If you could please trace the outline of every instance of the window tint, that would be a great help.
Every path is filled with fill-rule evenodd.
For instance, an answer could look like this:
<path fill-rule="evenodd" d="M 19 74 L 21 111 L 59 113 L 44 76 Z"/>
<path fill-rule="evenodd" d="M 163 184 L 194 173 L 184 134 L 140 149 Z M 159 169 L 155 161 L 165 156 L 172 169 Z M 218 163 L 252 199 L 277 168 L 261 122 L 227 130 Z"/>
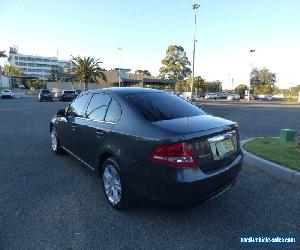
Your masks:
<path fill-rule="evenodd" d="M 107 113 L 105 119 L 105 121 L 109 122 L 113 122 L 117 123 L 120 118 L 121 114 L 121 109 L 119 104 L 113 97 L 108 108 Z"/>
<path fill-rule="evenodd" d="M 67 94 L 75 94 L 75 91 L 65 91 L 62 93 Z"/>
<path fill-rule="evenodd" d="M 50 93 L 50 91 L 45 89 L 40 91 L 42 92 L 40 93 L 44 93 L 42 94 L 46 93 Z"/>
<path fill-rule="evenodd" d="M 67 111 L 67 115 L 76 117 L 80 117 L 84 116 L 85 112 L 85 108 L 88 101 L 90 97 L 90 94 L 83 94 L 74 100 L 69 107 Z"/>
<path fill-rule="evenodd" d="M 111 98 L 110 96 L 104 93 L 99 93 L 101 94 L 94 94 L 90 102 L 87 110 L 87 114 L 88 118 L 101 121 L 104 120 L 105 114 Z"/>
<path fill-rule="evenodd" d="M 140 113 L 148 120 L 152 122 L 164 120 L 177 119 L 175 118 L 189 117 L 201 115 L 206 114 L 202 110 L 188 102 L 174 95 L 170 95 L 166 93 L 162 92 L 146 92 L 142 93 L 136 93 L 130 94 L 126 96 L 127 101 Z"/>

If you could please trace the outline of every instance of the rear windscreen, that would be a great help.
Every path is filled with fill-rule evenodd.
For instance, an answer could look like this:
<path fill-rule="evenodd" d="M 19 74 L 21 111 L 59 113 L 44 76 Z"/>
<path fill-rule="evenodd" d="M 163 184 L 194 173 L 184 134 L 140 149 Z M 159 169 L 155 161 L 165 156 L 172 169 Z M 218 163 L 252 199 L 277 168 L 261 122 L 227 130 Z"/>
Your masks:
<path fill-rule="evenodd" d="M 141 114 L 149 121 L 153 122 L 157 121 L 168 120 L 185 117 L 189 117 L 201 115 L 206 114 L 201 109 L 186 101 L 174 95 L 162 92 L 147 92 L 141 93 L 133 93 L 126 96 L 127 101 Z"/>
<path fill-rule="evenodd" d="M 46 93 L 44 94 L 48 93 L 52 93 L 48 90 L 42 90 L 41 93 Z"/>

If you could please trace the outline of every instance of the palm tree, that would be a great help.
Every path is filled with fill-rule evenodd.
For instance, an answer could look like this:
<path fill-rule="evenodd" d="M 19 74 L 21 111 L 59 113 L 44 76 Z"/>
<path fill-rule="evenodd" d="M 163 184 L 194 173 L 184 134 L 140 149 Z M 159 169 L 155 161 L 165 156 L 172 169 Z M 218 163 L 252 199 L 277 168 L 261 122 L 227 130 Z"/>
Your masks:
<path fill-rule="evenodd" d="M 4 67 L 3 72 L 4 70 L 4 74 L 9 76 L 12 75 L 19 75 L 23 72 L 22 71 L 20 68 L 7 64 L 5 64 Z"/>
<path fill-rule="evenodd" d="M 12 86 L 13 85 L 12 80 L 12 75 L 17 76 L 21 74 L 22 72 L 22 70 L 20 68 L 12 66 L 13 65 L 5 64 L 3 70 L 5 75 L 8 76 L 9 80 L 9 84 Z"/>
<path fill-rule="evenodd" d="M 5 54 L 5 51 L 0 51 L 0 58 L 3 57 L 3 58 L 8 56 Z"/>
<path fill-rule="evenodd" d="M 74 57 L 72 56 L 71 62 L 75 65 L 74 70 L 73 68 L 71 72 L 75 72 L 77 75 L 79 80 L 83 82 L 84 84 L 84 90 L 87 91 L 88 89 L 89 83 L 94 82 L 99 83 L 99 80 L 102 79 L 106 82 L 106 77 L 99 65 L 102 62 L 98 59 L 93 58 L 95 57 L 83 57 L 77 56 L 79 57 Z"/>

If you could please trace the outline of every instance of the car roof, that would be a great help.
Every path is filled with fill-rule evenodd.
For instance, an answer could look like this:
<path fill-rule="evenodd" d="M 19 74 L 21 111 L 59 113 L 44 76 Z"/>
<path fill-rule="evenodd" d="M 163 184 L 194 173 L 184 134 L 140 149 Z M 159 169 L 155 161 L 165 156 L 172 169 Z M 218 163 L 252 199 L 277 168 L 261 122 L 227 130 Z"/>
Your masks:
<path fill-rule="evenodd" d="M 96 93 L 105 91 L 106 92 L 110 92 L 118 95 L 119 94 L 124 94 L 141 93 L 152 93 L 150 92 L 164 93 L 163 91 L 155 89 L 150 88 L 134 87 L 110 87 L 112 88 L 108 88 L 98 89 L 87 91 L 91 93 Z"/>

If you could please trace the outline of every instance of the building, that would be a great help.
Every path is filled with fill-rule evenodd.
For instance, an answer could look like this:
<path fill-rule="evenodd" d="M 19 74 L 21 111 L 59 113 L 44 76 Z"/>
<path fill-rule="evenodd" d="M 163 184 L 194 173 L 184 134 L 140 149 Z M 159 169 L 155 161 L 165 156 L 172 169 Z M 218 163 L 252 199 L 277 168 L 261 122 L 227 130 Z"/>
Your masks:
<path fill-rule="evenodd" d="M 130 86 L 133 87 L 139 87 L 152 88 L 166 90 L 175 91 L 175 85 L 176 81 L 174 80 L 170 80 L 162 79 L 158 77 L 150 76 L 145 77 L 143 74 L 130 73 L 131 69 L 117 68 L 108 71 L 104 71 L 104 72 L 106 76 L 107 80 L 106 82 L 101 79 L 99 82 L 99 85 L 104 87 L 119 86 L 119 81 L 121 87 L 126 87 Z"/>
<path fill-rule="evenodd" d="M 115 87 L 119 86 L 119 82 L 121 87 L 139 87 L 152 88 L 166 90 L 174 92 L 175 90 L 175 86 L 176 80 L 167 80 L 152 76 L 147 76 L 146 78 L 143 74 L 138 74 L 130 73 L 131 69 L 120 68 L 116 68 L 108 71 L 103 71 L 106 77 L 106 82 L 102 79 L 98 79 L 98 84 L 90 84 L 89 89 L 105 88 L 110 87 Z M 64 82 L 47 82 L 47 88 L 52 91 L 58 91 L 70 89 L 79 89 L 83 90 L 83 83 L 73 82 Z"/>
<path fill-rule="evenodd" d="M 56 68 L 61 67 L 66 70 L 72 67 L 72 63 L 66 60 L 60 60 L 56 57 L 46 57 L 40 56 L 26 55 L 18 53 L 18 51 L 15 47 L 11 47 L 9 51 L 9 55 L 8 60 L 11 65 L 20 68 L 22 71 L 22 76 L 25 77 L 34 78 L 42 80 L 47 80 L 51 76 L 52 70 Z"/>

